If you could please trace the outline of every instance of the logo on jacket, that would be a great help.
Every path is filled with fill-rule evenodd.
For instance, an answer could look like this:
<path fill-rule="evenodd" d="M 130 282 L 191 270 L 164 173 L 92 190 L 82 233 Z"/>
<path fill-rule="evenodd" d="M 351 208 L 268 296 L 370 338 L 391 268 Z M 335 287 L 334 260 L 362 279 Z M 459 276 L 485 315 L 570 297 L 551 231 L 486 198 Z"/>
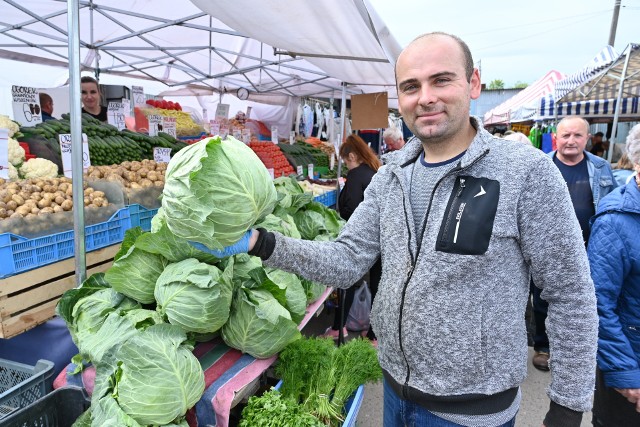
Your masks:
<path fill-rule="evenodd" d="M 486 192 L 481 184 L 481 187 L 480 192 L 477 193 L 474 197 L 474 198 L 477 197 L 481 196 L 486 194 Z"/>

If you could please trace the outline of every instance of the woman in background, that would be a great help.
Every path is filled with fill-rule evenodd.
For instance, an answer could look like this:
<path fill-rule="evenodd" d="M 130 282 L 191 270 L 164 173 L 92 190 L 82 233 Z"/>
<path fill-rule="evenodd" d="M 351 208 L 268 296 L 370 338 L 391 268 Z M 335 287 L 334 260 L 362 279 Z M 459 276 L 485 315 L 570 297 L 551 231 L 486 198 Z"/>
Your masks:
<path fill-rule="evenodd" d="M 615 177 L 617 181 L 619 186 L 625 186 L 631 179 L 630 177 L 634 174 L 633 165 L 625 152 L 614 167 L 612 167 L 613 176 Z"/>
<path fill-rule="evenodd" d="M 102 122 L 107 122 L 107 108 L 101 105 L 101 96 L 98 83 L 94 78 L 87 76 L 83 76 L 81 79 L 82 112 L 88 114 Z"/>
<path fill-rule="evenodd" d="M 592 220 L 592 229 L 588 249 L 588 253 L 592 276 L 596 290 L 599 326 L 596 385 L 593 412 L 593 425 L 607 427 L 640 426 L 640 177 L 638 173 L 626 185 L 618 187 L 602 199 Z M 640 125 L 635 125 L 629 134 L 626 145 L 628 156 L 636 171 L 640 171 Z"/>
<path fill-rule="evenodd" d="M 349 135 L 340 148 L 339 154 L 345 166 L 349 169 L 344 186 L 340 193 L 338 201 L 339 213 L 342 218 L 348 221 L 355 210 L 364 199 L 364 193 L 371 180 L 381 165 L 380 161 L 375 154 L 362 138 L 356 135 Z M 356 287 L 363 282 L 360 280 L 345 291 L 343 318 L 341 324 L 339 313 L 335 311 L 333 325 L 326 330 L 323 336 L 338 338 L 340 328 L 343 328 L 343 336 L 348 335 L 345 325 L 348 314 L 352 305 Z M 372 301 L 377 290 L 377 281 L 371 284 Z"/>

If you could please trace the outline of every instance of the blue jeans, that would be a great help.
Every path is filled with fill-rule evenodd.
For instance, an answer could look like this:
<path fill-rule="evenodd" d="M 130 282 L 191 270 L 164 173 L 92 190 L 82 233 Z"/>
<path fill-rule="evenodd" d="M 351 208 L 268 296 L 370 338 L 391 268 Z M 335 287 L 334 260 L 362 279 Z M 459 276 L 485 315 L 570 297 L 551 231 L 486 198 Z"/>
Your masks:
<path fill-rule="evenodd" d="M 461 427 L 460 425 L 443 419 L 435 415 L 416 403 L 404 400 L 396 394 L 386 381 L 384 381 L 384 386 L 383 427 Z M 515 416 L 513 419 L 499 427 L 511 427 L 515 426 Z"/>

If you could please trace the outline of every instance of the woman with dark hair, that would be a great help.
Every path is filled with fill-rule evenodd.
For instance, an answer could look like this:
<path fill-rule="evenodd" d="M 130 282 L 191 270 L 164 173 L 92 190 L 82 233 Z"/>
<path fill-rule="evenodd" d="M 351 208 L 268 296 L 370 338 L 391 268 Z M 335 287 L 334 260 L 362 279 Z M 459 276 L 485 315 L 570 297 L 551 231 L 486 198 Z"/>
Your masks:
<path fill-rule="evenodd" d="M 82 112 L 88 114 L 102 122 L 107 122 L 107 108 L 101 105 L 101 96 L 98 81 L 91 77 L 87 76 L 83 76 L 81 79 Z"/>
<path fill-rule="evenodd" d="M 366 144 L 362 138 L 356 135 L 349 135 L 340 148 L 339 154 L 345 166 L 349 169 L 344 186 L 340 193 L 338 201 L 339 213 L 342 218 L 348 221 L 355 210 L 364 199 L 364 193 L 371 180 L 382 164 L 370 147 Z M 338 338 L 340 328 L 344 328 L 343 335 L 348 336 L 345 326 L 347 316 L 353 302 L 356 287 L 363 284 L 361 280 L 346 290 L 343 303 L 344 307 L 342 323 L 340 325 L 340 316 L 335 312 L 333 325 L 325 331 L 324 336 Z M 375 295 L 380 276 L 380 261 L 378 260 L 371 270 L 370 276 L 372 299 Z M 370 327 L 367 335 L 370 339 L 376 340 Z"/>

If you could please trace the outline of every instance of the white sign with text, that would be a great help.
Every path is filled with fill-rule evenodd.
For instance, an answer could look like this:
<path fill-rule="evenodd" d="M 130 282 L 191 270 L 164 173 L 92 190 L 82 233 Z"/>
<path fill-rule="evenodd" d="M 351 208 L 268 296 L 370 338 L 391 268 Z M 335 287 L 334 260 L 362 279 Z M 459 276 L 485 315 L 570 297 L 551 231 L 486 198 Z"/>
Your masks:
<path fill-rule="evenodd" d="M 171 148 L 158 147 L 154 147 L 153 151 L 154 157 L 154 161 L 156 162 L 160 162 L 167 163 L 170 161 L 171 153 Z"/>
<path fill-rule="evenodd" d="M 218 104 L 216 108 L 215 117 L 217 119 L 228 119 L 229 114 L 230 106 L 229 104 Z"/>
<path fill-rule="evenodd" d="M 134 102 L 134 106 L 144 106 L 146 103 L 144 92 L 144 88 L 141 86 L 132 86 L 132 95 Z"/>
<path fill-rule="evenodd" d="M 277 144 L 278 142 L 278 129 L 276 126 L 272 126 L 271 129 L 271 139 L 274 144 Z"/>
<path fill-rule="evenodd" d="M 118 128 L 118 130 L 123 130 L 125 127 L 125 121 L 124 104 L 121 102 L 109 102 L 108 104 L 107 115 L 108 123 Z"/>
<path fill-rule="evenodd" d="M 64 174 L 67 178 L 72 178 L 72 147 L 71 134 L 60 134 L 59 138 Z M 90 165 L 91 167 L 87 135 L 83 133 L 82 135 L 83 165 L 83 171 L 86 171 Z"/>
<path fill-rule="evenodd" d="M 125 117 L 132 117 L 132 113 L 131 102 L 129 99 L 123 98 L 122 101 L 123 106 L 123 110 Z"/>
<path fill-rule="evenodd" d="M 314 179 L 314 165 L 312 164 L 308 164 L 308 178 L 313 179 Z"/>
<path fill-rule="evenodd" d="M 296 167 L 297 171 L 297 175 L 303 175 L 304 172 L 303 167 L 304 166 L 300 165 Z"/>
<path fill-rule="evenodd" d="M 9 171 L 8 150 L 8 136 L 9 132 L 8 129 L 0 129 L 0 178 L 6 179 L 10 178 L 8 173 Z"/>
<path fill-rule="evenodd" d="M 12 88 L 12 96 L 14 119 L 23 126 L 34 126 L 42 122 L 42 115 L 39 97 L 39 90 L 31 87 L 17 86 L 13 85 Z"/>
<path fill-rule="evenodd" d="M 162 122 L 162 130 L 165 134 L 166 133 L 175 138 L 177 136 L 176 129 L 176 118 L 174 117 L 163 117 Z"/>
<path fill-rule="evenodd" d="M 147 116 L 149 123 L 149 136 L 157 136 L 158 132 L 163 130 L 162 119 L 164 118 L 160 115 L 154 114 Z"/>

